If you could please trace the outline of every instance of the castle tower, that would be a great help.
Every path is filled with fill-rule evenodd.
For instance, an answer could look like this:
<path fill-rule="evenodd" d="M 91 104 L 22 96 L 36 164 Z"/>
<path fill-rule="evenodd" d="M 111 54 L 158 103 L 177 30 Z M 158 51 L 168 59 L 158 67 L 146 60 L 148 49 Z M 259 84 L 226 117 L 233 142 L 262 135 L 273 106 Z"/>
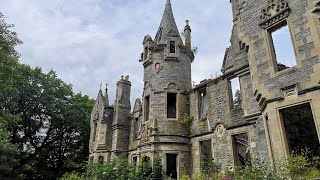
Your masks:
<path fill-rule="evenodd" d="M 101 89 L 100 89 L 93 109 L 92 111 L 90 124 L 91 126 L 91 130 L 89 146 L 89 159 L 91 162 L 93 161 L 97 162 L 102 163 L 105 161 L 109 161 L 110 159 L 112 139 L 110 135 L 108 135 L 112 133 L 111 125 L 112 127 L 113 115 L 113 111 L 114 111 L 113 107 L 109 105 L 107 87 L 106 88 L 105 94 L 104 96 Z"/>
<path fill-rule="evenodd" d="M 140 60 L 143 64 L 144 68 L 144 81 L 143 104 L 143 115 L 140 144 L 140 151 L 142 155 L 152 158 L 154 152 L 159 153 L 162 159 L 164 170 L 169 177 L 177 178 L 182 171 L 189 169 L 189 141 L 188 137 L 189 131 L 189 127 L 182 122 L 184 115 L 189 113 L 188 103 L 188 91 L 192 89 L 191 82 L 191 64 L 194 58 L 194 55 L 190 48 L 191 42 L 185 47 L 175 21 L 173 14 L 170 0 L 167 0 L 163 16 L 157 33 L 154 40 L 148 35 L 145 36 L 143 43 L 144 52 L 143 52 Z M 191 29 L 189 24 L 186 31 L 190 37 Z"/>

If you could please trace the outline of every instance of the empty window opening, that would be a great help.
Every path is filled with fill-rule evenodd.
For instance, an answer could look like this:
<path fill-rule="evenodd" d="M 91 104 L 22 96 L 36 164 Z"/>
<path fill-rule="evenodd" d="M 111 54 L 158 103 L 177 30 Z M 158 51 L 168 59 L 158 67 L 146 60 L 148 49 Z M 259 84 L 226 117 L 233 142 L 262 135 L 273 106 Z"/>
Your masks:
<path fill-rule="evenodd" d="M 144 52 L 144 59 L 147 59 L 148 55 L 148 47 L 145 47 Z"/>
<path fill-rule="evenodd" d="M 148 121 L 149 119 L 150 104 L 150 96 L 146 96 L 145 99 L 144 103 L 145 105 L 145 121 Z"/>
<path fill-rule="evenodd" d="M 166 175 L 172 179 L 177 179 L 177 154 L 166 154 Z"/>
<path fill-rule="evenodd" d="M 93 156 L 89 158 L 89 163 L 92 164 L 94 160 L 94 157 Z"/>
<path fill-rule="evenodd" d="M 204 91 L 200 91 L 199 94 L 199 106 L 200 118 L 203 119 L 207 118 L 207 113 L 208 109 L 207 104 L 207 95 L 205 89 Z"/>
<path fill-rule="evenodd" d="M 137 156 L 133 156 L 132 159 L 133 166 L 134 164 L 136 167 L 138 159 Z"/>
<path fill-rule="evenodd" d="M 229 88 L 230 86 L 229 90 L 230 96 L 231 109 L 240 109 L 242 108 L 241 93 L 240 85 L 240 81 L 239 77 L 238 77 L 231 79 L 229 83 Z"/>
<path fill-rule="evenodd" d="M 97 123 L 94 123 L 94 127 L 93 136 L 93 142 L 97 141 L 96 140 L 97 127 Z"/>
<path fill-rule="evenodd" d="M 300 153 L 301 150 L 305 150 L 306 148 L 310 151 L 310 155 L 319 155 L 319 142 L 312 112 L 311 108 L 309 103 L 303 105 L 280 110 L 280 114 L 282 118 L 284 126 L 286 138 L 288 144 L 289 152 L 292 153 Z"/>
<path fill-rule="evenodd" d="M 134 138 L 137 139 L 139 134 L 139 130 L 138 127 L 139 129 L 138 125 L 139 125 L 138 121 L 139 123 L 138 118 L 135 118 L 134 121 Z"/>
<path fill-rule="evenodd" d="M 213 162 L 212 155 L 212 147 L 211 140 L 207 140 L 205 141 L 201 141 L 200 144 L 200 167 L 202 172 L 205 173 L 209 172 L 209 169 L 212 165 L 212 160 Z"/>
<path fill-rule="evenodd" d="M 291 38 L 290 33 L 288 26 L 286 22 L 284 22 L 281 26 L 271 30 L 271 35 L 272 43 L 273 47 L 272 47 L 277 71 L 281 71 L 288 68 L 295 66 L 296 64 L 294 51 Z"/>
<path fill-rule="evenodd" d="M 177 94 L 175 93 L 167 93 L 167 118 L 176 118 L 176 117 L 177 112 L 176 114 L 177 107 L 176 109 L 177 101 Z"/>
<path fill-rule="evenodd" d="M 170 53 L 175 53 L 176 49 L 175 41 L 170 41 Z"/>
<path fill-rule="evenodd" d="M 251 160 L 250 155 L 250 143 L 248 137 L 248 133 L 244 133 L 240 134 L 234 135 L 232 137 L 233 153 L 234 157 L 234 162 L 235 166 L 244 166 L 249 165 Z"/>
<path fill-rule="evenodd" d="M 102 165 L 103 163 L 104 165 L 104 157 L 103 156 L 99 156 L 98 159 L 98 163 Z"/>

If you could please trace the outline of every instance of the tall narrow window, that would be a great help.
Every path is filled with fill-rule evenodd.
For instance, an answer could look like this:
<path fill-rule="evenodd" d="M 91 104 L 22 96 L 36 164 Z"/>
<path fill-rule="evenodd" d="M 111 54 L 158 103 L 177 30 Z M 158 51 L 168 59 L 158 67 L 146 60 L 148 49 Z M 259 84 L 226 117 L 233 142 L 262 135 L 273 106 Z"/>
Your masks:
<path fill-rule="evenodd" d="M 147 59 L 148 55 L 148 47 L 145 47 L 144 52 L 144 59 Z"/>
<path fill-rule="evenodd" d="M 290 153 L 301 153 L 300 151 L 307 149 L 310 151 L 310 156 L 318 156 L 320 151 L 319 141 L 312 111 L 309 103 L 302 105 L 280 110 L 280 114 L 282 118 L 284 126 L 287 141 Z"/>
<path fill-rule="evenodd" d="M 200 119 L 205 119 L 207 116 L 207 110 L 208 112 L 207 103 L 207 95 L 205 90 L 201 91 L 199 93 L 199 104 L 200 110 L 199 108 L 200 112 Z"/>
<path fill-rule="evenodd" d="M 176 49 L 175 41 L 170 41 L 170 53 L 175 53 Z"/>
<path fill-rule="evenodd" d="M 137 139 L 138 137 L 139 132 L 138 127 L 138 118 L 135 118 L 134 121 L 134 139 Z"/>
<path fill-rule="evenodd" d="M 145 108 L 145 115 L 144 113 L 145 117 L 145 121 L 148 121 L 149 119 L 150 104 L 150 96 L 146 96 L 145 99 L 144 103 L 145 105 L 144 104 Z"/>
<path fill-rule="evenodd" d="M 270 30 L 272 47 L 271 48 L 273 53 L 273 57 L 275 61 L 276 69 L 277 71 L 281 71 L 288 68 L 292 67 L 296 65 L 295 56 L 292 42 L 289 29 L 287 24 L 286 21 L 284 23 L 279 26 Z"/>
<path fill-rule="evenodd" d="M 234 159 L 234 164 L 237 166 L 244 166 L 250 164 L 251 159 L 250 156 L 250 145 L 248 137 L 248 133 L 243 133 L 241 134 L 233 135 L 232 138 L 233 151 Z"/>
<path fill-rule="evenodd" d="M 204 173 L 208 172 L 211 165 L 212 157 L 212 147 L 211 140 L 207 140 L 205 141 L 201 141 L 200 144 L 200 167 L 202 172 Z"/>
<path fill-rule="evenodd" d="M 98 163 L 102 165 L 104 162 L 104 157 L 103 156 L 99 156 L 98 161 Z"/>
<path fill-rule="evenodd" d="M 238 78 L 231 79 L 229 83 L 229 89 L 231 109 L 241 109 L 242 107 L 241 97 L 240 82 L 239 78 L 237 77 Z"/>
<path fill-rule="evenodd" d="M 135 165 L 137 165 L 137 159 L 138 161 L 137 156 L 133 156 L 132 159 L 132 163 Z"/>
<path fill-rule="evenodd" d="M 176 109 L 177 103 L 177 94 L 175 93 L 167 93 L 167 118 L 176 118 L 176 117 L 177 111 L 176 113 L 177 107 Z"/>
<path fill-rule="evenodd" d="M 94 157 L 92 155 L 89 159 L 89 163 L 92 164 L 94 160 Z"/>
<path fill-rule="evenodd" d="M 95 121 L 94 125 L 93 138 L 93 142 L 97 141 L 96 140 L 97 127 L 97 123 Z"/>

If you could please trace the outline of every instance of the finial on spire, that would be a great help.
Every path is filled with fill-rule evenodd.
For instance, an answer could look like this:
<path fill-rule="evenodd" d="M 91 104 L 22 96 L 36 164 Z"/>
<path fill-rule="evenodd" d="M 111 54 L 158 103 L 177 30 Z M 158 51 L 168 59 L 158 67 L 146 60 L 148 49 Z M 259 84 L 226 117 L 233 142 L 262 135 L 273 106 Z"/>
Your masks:
<path fill-rule="evenodd" d="M 186 26 L 189 26 L 189 20 L 184 21 L 186 22 Z"/>
<path fill-rule="evenodd" d="M 102 87 L 102 82 L 101 80 L 100 87 L 100 91 Z"/>
<path fill-rule="evenodd" d="M 170 0 L 167 0 L 166 4 L 167 2 L 167 4 L 171 4 Z"/>
<path fill-rule="evenodd" d="M 108 88 L 108 83 L 106 83 L 106 89 L 105 89 L 107 92 Z"/>

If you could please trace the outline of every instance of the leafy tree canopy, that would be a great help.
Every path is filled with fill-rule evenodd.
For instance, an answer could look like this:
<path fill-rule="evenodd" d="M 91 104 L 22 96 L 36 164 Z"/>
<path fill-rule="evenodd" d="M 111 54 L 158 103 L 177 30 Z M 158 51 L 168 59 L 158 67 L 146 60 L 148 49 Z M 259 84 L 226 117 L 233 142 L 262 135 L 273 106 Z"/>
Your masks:
<path fill-rule="evenodd" d="M 33 68 L 18 62 L 19 54 L 15 51 L 14 47 L 22 42 L 17 37 L 16 33 L 10 31 L 11 26 L 5 23 L 3 15 L 0 12 L 0 176 L 14 175 L 30 179 L 55 179 L 66 172 L 77 171 L 81 171 L 83 162 L 87 160 L 88 154 L 88 143 L 90 128 L 90 115 L 93 104 L 93 100 L 79 93 L 77 94 L 73 93 L 71 85 L 67 84 L 57 77 L 56 73 L 52 71 L 45 73 L 39 68 Z"/>

